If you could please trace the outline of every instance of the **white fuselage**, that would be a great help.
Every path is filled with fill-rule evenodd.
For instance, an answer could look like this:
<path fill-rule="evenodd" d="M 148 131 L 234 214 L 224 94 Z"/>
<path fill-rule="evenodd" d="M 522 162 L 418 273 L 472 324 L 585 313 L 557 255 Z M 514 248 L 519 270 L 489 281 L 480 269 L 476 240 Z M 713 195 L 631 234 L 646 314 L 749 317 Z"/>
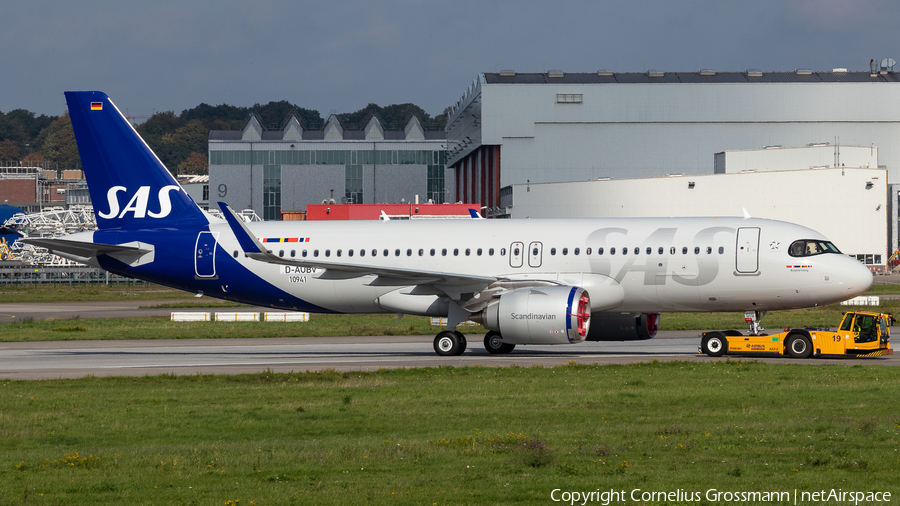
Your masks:
<path fill-rule="evenodd" d="M 857 261 L 839 253 L 797 257 L 788 255 L 788 245 L 800 239 L 826 240 L 821 234 L 799 225 L 765 219 L 719 218 L 643 218 L 637 219 L 525 220 L 472 220 L 353 222 L 269 222 L 249 224 L 251 232 L 262 240 L 295 240 L 299 242 L 264 242 L 264 246 L 278 256 L 297 261 L 297 266 L 276 265 L 245 258 L 227 223 L 213 223 L 210 227 L 224 251 L 237 253 L 237 261 L 269 283 L 308 302 L 335 312 L 364 313 L 385 311 L 375 300 L 399 286 L 373 286 L 374 274 L 335 280 L 322 276 L 326 269 L 302 265 L 307 262 L 353 264 L 445 273 L 487 276 L 512 280 L 541 280 L 583 286 L 591 293 L 593 309 L 621 312 L 729 311 L 790 309 L 836 303 L 866 291 L 872 280 L 870 272 Z"/>

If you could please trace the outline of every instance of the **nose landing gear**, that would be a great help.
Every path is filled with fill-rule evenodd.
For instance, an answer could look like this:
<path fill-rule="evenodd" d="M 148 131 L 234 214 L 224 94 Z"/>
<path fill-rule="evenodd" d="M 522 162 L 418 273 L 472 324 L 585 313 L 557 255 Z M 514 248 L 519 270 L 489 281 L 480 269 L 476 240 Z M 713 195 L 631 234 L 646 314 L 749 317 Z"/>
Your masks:
<path fill-rule="evenodd" d="M 759 336 L 765 329 L 761 325 L 761 321 L 767 312 L 763 311 L 745 311 L 745 322 L 748 323 L 750 328 L 749 335 L 754 336 Z"/>

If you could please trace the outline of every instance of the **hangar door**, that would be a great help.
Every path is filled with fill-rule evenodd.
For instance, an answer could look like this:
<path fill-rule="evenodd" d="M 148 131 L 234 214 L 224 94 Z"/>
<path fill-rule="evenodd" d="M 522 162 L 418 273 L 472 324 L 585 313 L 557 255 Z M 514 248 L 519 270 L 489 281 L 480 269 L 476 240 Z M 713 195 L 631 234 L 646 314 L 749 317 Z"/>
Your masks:
<path fill-rule="evenodd" d="M 739 273 L 754 273 L 758 271 L 758 254 L 760 229 L 757 227 L 738 228 L 736 248 L 736 271 Z"/>

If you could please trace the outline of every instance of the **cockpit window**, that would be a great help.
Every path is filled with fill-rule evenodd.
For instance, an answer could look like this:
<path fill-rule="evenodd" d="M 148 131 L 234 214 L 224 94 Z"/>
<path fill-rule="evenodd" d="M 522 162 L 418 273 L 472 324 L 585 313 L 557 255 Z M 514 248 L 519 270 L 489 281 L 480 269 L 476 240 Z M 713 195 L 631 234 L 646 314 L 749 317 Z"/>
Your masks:
<path fill-rule="evenodd" d="M 828 241 L 814 240 L 797 240 L 790 245 L 789 252 L 790 256 L 797 257 L 804 257 L 817 255 L 827 253 L 841 253 L 834 244 Z"/>

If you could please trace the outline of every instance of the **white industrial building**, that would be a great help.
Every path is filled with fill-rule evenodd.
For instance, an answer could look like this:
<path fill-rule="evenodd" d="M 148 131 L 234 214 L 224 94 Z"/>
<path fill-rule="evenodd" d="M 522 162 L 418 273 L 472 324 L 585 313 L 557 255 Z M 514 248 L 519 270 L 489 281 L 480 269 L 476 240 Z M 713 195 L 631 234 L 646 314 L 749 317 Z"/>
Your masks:
<path fill-rule="evenodd" d="M 505 188 L 502 204 L 511 218 L 538 218 L 744 216 L 744 210 L 753 217 L 783 220 L 806 226 L 825 235 L 844 253 L 854 256 L 867 265 L 885 265 L 888 253 L 890 211 L 886 170 L 874 168 L 825 168 L 788 171 L 772 171 L 683 176 L 667 176 L 643 179 L 599 180 L 574 182 L 518 184 Z"/>
<path fill-rule="evenodd" d="M 776 145 L 793 146 L 828 143 L 834 146 L 878 146 L 876 162 L 869 167 L 900 168 L 900 76 L 889 67 L 871 72 L 847 72 L 845 68 L 823 73 L 801 70 L 790 72 L 716 72 L 708 69 L 699 72 L 591 73 L 518 73 L 511 71 L 481 74 L 451 110 L 447 125 L 448 165 L 456 169 L 456 200 L 485 203 L 490 208 L 499 207 L 500 188 L 515 184 L 589 180 L 593 178 L 649 178 L 675 173 L 690 175 L 714 174 L 716 154 Z M 900 171 L 893 170 L 890 180 L 900 183 Z M 834 166 L 834 157 L 827 153 L 827 162 L 820 165 Z"/>
<path fill-rule="evenodd" d="M 761 149 L 723 151 L 715 154 L 714 173 L 718 174 L 757 171 L 775 171 L 837 167 L 856 167 L 877 168 L 878 146 L 850 146 L 832 145 L 826 142 L 810 144 L 803 147 L 767 146 Z"/>

